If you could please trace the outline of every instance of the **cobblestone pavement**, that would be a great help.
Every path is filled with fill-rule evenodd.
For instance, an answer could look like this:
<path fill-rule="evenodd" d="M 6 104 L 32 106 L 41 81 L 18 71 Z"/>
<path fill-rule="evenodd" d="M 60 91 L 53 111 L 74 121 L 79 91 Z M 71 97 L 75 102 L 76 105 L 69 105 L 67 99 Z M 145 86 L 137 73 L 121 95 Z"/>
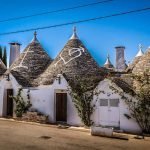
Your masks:
<path fill-rule="evenodd" d="M 149 150 L 150 146 L 150 140 L 139 140 L 137 139 L 123 140 L 107 138 L 94 136 L 90 136 L 90 134 L 86 132 L 69 130 L 67 129 L 60 129 L 52 127 L 48 127 L 44 126 L 34 125 L 23 123 L 14 122 L 8 121 L 4 121 L 0 120 L 0 150 L 127 150 Z"/>

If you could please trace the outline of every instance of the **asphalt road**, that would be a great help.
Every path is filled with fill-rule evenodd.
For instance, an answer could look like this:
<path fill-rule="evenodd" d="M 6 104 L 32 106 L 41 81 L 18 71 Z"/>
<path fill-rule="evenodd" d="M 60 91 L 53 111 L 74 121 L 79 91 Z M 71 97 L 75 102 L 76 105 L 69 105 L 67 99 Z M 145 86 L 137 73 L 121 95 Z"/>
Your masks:
<path fill-rule="evenodd" d="M 22 123 L 15 122 L 5 121 L 0 120 L 0 150 L 127 150 L 149 150 L 150 148 L 150 140 L 144 140 L 132 139 L 127 141 L 125 140 L 114 139 L 101 137 L 92 136 L 91 137 L 89 133 L 79 131 L 75 131 L 66 129 L 60 129 L 52 127 L 47 127 Z"/>

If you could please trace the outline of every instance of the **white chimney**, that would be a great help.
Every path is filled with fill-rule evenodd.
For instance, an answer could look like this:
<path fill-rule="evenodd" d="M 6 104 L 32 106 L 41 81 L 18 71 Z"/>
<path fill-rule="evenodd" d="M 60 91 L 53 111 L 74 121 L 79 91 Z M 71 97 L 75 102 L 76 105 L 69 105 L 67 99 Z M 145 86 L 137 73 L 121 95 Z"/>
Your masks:
<path fill-rule="evenodd" d="M 10 55 L 9 66 L 13 65 L 12 64 L 16 59 L 17 58 L 19 57 L 20 53 L 20 45 L 22 45 L 16 42 L 12 42 L 11 44 L 10 42 Z"/>

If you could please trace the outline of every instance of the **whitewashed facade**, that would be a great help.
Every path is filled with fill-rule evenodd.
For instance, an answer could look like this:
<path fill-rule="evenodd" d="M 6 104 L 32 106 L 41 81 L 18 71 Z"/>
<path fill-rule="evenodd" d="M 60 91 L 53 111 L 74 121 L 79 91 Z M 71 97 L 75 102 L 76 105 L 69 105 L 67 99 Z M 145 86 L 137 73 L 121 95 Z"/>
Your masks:
<path fill-rule="evenodd" d="M 96 105 L 95 111 L 92 116 L 92 120 L 93 120 L 95 126 L 113 127 L 121 130 L 127 132 L 138 133 L 142 132 L 141 131 L 136 121 L 132 118 L 128 119 L 124 114 L 128 114 L 130 117 L 130 110 L 129 112 L 128 107 L 126 104 L 123 99 L 121 99 L 120 95 L 115 93 L 110 88 L 111 84 L 112 84 L 110 80 L 106 79 L 99 83 L 96 89 L 96 90 L 101 91 L 98 96 L 94 96 L 93 101 Z M 49 122 L 54 123 L 56 122 L 56 93 L 67 93 L 67 119 L 66 123 L 72 125 L 77 126 L 81 126 L 83 125 L 79 117 L 76 109 L 68 92 L 68 84 L 64 77 L 61 75 L 57 75 L 61 77 L 61 81 L 60 84 L 56 78 L 54 82 L 52 85 L 46 86 L 41 86 L 34 88 L 30 88 L 30 100 L 32 104 L 32 108 L 36 109 L 40 112 L 44 114 L 49 116 Z M 18 90 L 20 86 L 14 78 L 13 76 L 10 76 L 10 81 L 6 81 L 6 79 L 1 80 L 0 97 L 1 95 L 0 108 L 0 116 L 6 116 L 6 102 L 6 93 L 5 95 L 6 89 L 12 88 L 14 92 L 14 95 L 17 94 Z M 28 89 L 23 89 L 22 95 L 24 98 L 24 100 L 27 100 L 27 95 Z M 118 88 L 120 87 L 115 86 Z M 110 102 L 113 101 L 115 102 Z"/>
<path fill-rule="evenodd" d="M 73 103 L 71 98 L 69 94 L 68 93 L 68 84 L 64 77 L 62 75 L 58 75 L 61 76 L 61 84 L 59 84 L 58 80 L 55 80 L 53 84 L 48 86 L 41 86 L 34 88 L 28 88 L 23 89 L 22 93 L 22 97 L 27 101 L 28 100 L 27 98 L 28 90 L 30 89 L 30 90 L 29 94 L 31 103 L 33 108 L 46 115 L 48 115 L 49 119 L 49 122 L 54 123 L 56 122 L 56 93 L 67 93 L 67 124 L 79 126 L 82 125 L 82 124 Z M 13 94 L 16 95 L 18 91 L 21 87 L 17 82 L 13 76 L 11 74 L 10 78 L 10 82 L 5 79 L 1 80 L 0 87 L 0 117 L 5 117 L 6 115 L 7 107 L 6 109 L 7 101 L 7 97 L 6 93 L 7 89 L 13 89 Z M 5 108 L 4 106 L 5 104 Z"/>
<path fill-rule="evenodd" d="M 133 118 L 128 119 L 125 115 L 126 113 L 130 117 L 130 112 L 127 105 L 118 93 L 116 93 L 109 87 L 113 84 L 118 90 L 124 90 L 108 79 L 104 79 L 105 72 L 102 67 L 99 67 L 86 48 L 78 38 L 77 34 L 75 29 L 73 35 L 56 58 L 56 59 L 52 61 L 43 49 L 36 37 L 36 33 L 35 33 L 33 41 L 29 44 L 25 50 L 9 69 L 9 74 L 10 78 L 9 82 L 5 77 L 1 76 L 0 81 L 0 117 L 7 117 L 8 113 L 12 113 L 7 109 L 12 108 L 14 117 L 15 104 L 8 105 L 8 98 L 9 100 L 8 90 L 12 90 L 13 94 L 15 96 L 20 88 L 24 89 L 23 90 L 22 95 L 25 100 L 30 100 L 33 109 L 35 109 L 44 114 L 47 115 L 50 123 L 54 123 L 62 121 L 68 124 L 76 126 L 83 126 L 73 102 L 71 97 L 68 92 L 68 87 L 69 85 L 67 81 L 72 78 L 79 74 L 83 79 L 86 75 L 89 77 L 93 78 L 97 77 L 99 79 L 96 85 L 97 85 L 96 90 L 100 93 L 94 96 L 92 103 L 96 105 L 95 110 L 91 118 L 95 126 L 114 127 L 115 129 L 119 129 L 125 131 L 125 132 L 140 133 L 141 129 Z M 57 115 L 59 113 L 63 113 L 66 120 L 61 120 Z M 111 65 L 110 60 L 106 65 Z M 46 62 L 40 62 L 44 60 L 45 57 Z M 65 97 L 65 103 L 63 103 L 64 99 Z M 57 105 L 59 101 L 60 106 Z M 61 99 L 58 101 L 58 97 Z M 31 74 L 32 76 L 32 82 L 31 79 Z M 42 68 L 41 70 L 38 68 Z M 62 96 L 61 98 L 58 96 Z"/>
<path fill-rule="evenodd" d="M 115 93 L 110 87 L 112 84 L 110 80 L 106 79 L 102 81 L 101 81 L 98 86 L 97 89 L 100 91 L 104 91 L 98 95 L 98 100 L 96 95 L 93 102 L 96 102 L 96 108 L 94 113 L 92 117 L 96 126 L 102 125 L 103 126 L 110 126 L 115 127 L 121 130 L 128 132 L 138 133 L 142 131 L 141 130 L 137 123 L 133 118 L 127 119 L 127 117 L 125 117 L 125 114 L 127 114 L 131 117 L 130 112 L 126 103 L 125 102 L 118 93 Z M 123 90 L 121 89 L 116 85 L 116 89 L 117 87 L 119 90 Z M 114 85 L 113 83 L 113 87 Z M 128 94 L 127 96 L 129 96 Z"/>

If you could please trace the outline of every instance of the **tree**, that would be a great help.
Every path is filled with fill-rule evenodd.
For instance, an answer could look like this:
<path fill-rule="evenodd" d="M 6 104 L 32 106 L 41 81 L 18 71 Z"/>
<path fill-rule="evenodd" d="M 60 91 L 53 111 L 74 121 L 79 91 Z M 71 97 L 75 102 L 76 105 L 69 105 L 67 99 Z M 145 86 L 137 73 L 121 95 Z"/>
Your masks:
<path fill-rule="evenodd" d="M 4 53 L 2 59 L 3 63 L 7 66 L 7 54 L 6 47 L 4 47 Z"/>
<path fill-rule="evenodd" d="M 0 45 L 0 58 L 2 61 L 2 47 Z"/>
<path fill-rule="evenodd" d="M 123 99 L 124 99 L 128 106 L 131 113 L 131 117 L 135 119 L 141 128 L 143 133 L 150 133 L 150 71 L 148 70 L 142 74 L 138 75 L 132 74 L 131 77 L 133 80 L 135 86 L 133 88 L 133 92 L 130 92 L 131 97 L 128 97 L 126 94 L 126 93 L 120 91 L 113 87 L 110 87 L 114 90 L 118 93 L 119 93 L 122 98 Z M 129 115 L 128 117 L 130 117 Z"/>

